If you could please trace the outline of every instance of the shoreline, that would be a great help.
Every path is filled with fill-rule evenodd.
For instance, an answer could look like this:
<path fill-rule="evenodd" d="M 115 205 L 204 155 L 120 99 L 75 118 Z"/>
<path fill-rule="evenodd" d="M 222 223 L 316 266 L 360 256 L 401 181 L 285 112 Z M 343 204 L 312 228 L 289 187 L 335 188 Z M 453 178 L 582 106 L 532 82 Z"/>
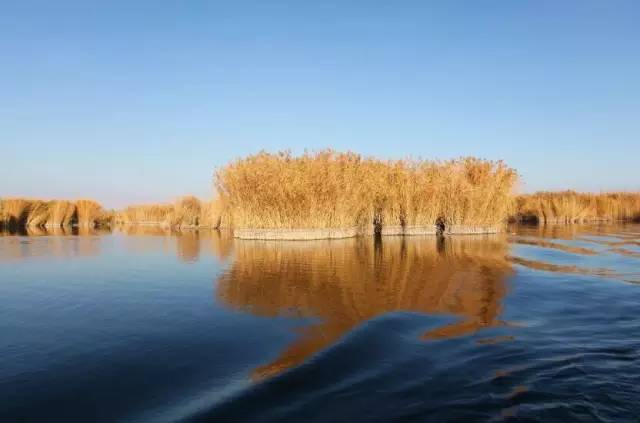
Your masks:
<path fill-rule="evenodd" d="M 292 228 L 282 229 L 278 228 L 250 229 L 246 228 L 233 230 L 234 238 L 250 240 L 313 240 L 350 238 L 362 236 L 371 236 L 376 234 L 374 230 L 362 230 L 355 227 L 350 228 Z M 426 235 L 430 236 L 447 235 L 472 235 L 495 234 L 501 232 L 500 227 L 496 226 L 476 226 L 454 225 L 450 227 L 445 227 L 444 231 L 439 232 L 436 225 L 428 225 L 426 226 L 397 226 L 381 227 L 379 233 L 382 236 L 417 236 Z"/>
<path fill-rule="evenodd" d="M 351 238 L 359 235 L 358 228 L 353 227 L 351 228 L 325 228 L 315 229 L 311 228 L 291 229 L 279 229 L 275 228 L 267 229 L 233 229 L 233 238 L 251 240 L 309 240 L 338 239 Z"/>

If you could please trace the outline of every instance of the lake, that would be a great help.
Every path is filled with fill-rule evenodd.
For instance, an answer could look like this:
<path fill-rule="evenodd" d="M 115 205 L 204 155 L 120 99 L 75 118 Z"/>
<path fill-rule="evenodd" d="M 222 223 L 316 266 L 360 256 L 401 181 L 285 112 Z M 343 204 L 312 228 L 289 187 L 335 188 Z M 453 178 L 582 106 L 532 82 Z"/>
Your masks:
<path fill-rule="evenodd" d="M 640 410 L 640 224 L 564 226 L 512 226 L 506 234 L 488 236 L 363 238 L 325 241 L 240 241 L 218 231 L 171 232 L 149 227 L 131 227 L 110 232 L 52 233 L 44 231 L 0 235 L 0 421 L 346 421 L 365 420 L 500 421 L 514 419 L 549 421 L 638 421 Z"/>

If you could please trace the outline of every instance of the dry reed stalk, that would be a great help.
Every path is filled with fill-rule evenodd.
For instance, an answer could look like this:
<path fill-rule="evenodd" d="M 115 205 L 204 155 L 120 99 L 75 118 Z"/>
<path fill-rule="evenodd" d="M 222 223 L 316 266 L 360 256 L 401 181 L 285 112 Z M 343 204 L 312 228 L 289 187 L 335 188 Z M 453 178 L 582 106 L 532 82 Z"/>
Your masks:
<path fill-rule="evenodd" d="M 92 200 L 82 199 L 77 201 L 76 200 L 77 216 L 78 225 L 84 227 L 95 227 L 97 221 L 103 213 L 103 210 L 100 204 Z"/>
<path fill-rule="evenodd" d="M 99 204 L 92 200 L 80 200 L 76 203 L 65 200 L 54 200 L 48 201 L 24 199 L 3 199 L 1 203 L 2 210 L 0 213 L 2 221 L 5 226 L 24 227 L 57 227 L 70 226 L 78 223 L 78 217 L 77 208 L 81 208 L 80 213 L 82 217 L 81 224 L 87 224 L 91 225 L 95 221 L 102 209 Z"/>
<path fill-rule="evenodd" d="M 597 221 L 626 220 L 640 220 L 640 193 L 580 193 L 573 191 L 563 191 L 561 192 L 540 192 L 533 194 L 519 196 L 516 200 L 517 208 L 516 219 L 522 221 L 536 221 L 542 223 L 577 223 Z"/>
<path fill-rule="evenodd" d="M 215 220 L 213 208 L 213 200 L 211 201 L 206 201 L 201 203 L 200 213 L 198 217 L 199 227 L 204 228 L 218 228 L 214 223 Z"/>
<path fill-rule="evenodd" d="M 170 218 L 174 210 L 174 206 L 170 204 L 157 204 L 153 205 L 136 205 L 130 206 L 116 214 L 116 223 L 129 224 L 151 224 L 162 225 Z"/>
<path fill-rule="evenodd" d="M 34 201 L 30 200 L 19 198 L 6 198 L 2 200 L 3 218 L 4 223 L 7 227 L 20 226 L 25 226 L 27 222 L 29 210 L 33 202 Z"/>
<path fill-rule="evenodd" d="M 483 227 L 500 225 L 506 220 L 512 207 L 511 191 L 517 179 L 517 173 L 502 163 L 469 158 L 440 162 L 413 159 L 390 161 L 364 158 L 354 153 L 342 153 L 327 150 L 295 157 L 288 152 L 273 154 L 263 152 L 231 163 L 216 172 L 216 188 L 227 201 L 236 227 L 242 229 L 291 229 L 366 228 L 375 225 L 379 231 L 381 227 L 432 226 L 442 220 L 448 225 Z"/>
<path fill-rule="evenodd" d="M 53 227 L 68 226 L 77 221 L 76 205 L 68 201 L 62 200 L 54 200 L 49 203 L 50 216 L 45 225 Z"/>
<path fill-rule="evenodd" d="M 360 168 L 362 163 L 360 157 L 351 153 L 341 154 L 325 151 L 312 156 L 308 155 L 294 158 L 288 153 L 271 154 L 263 153 L 240 160 L 230 164 L 217 173 L 217 184 L 220 194 L 228 199 L 235 224 L 240 227 L 249 228 L 331 228 L 356 226 L 360 218 L 364 217 L 365 205 L 357 201 L 361 193 L 362 178 L 364 174 Z"/>
<path fill-rule="evenodd" d="M 173 227 L 198 227 L 202 210 L 202 206 L 200 200 L 193 196 L 184 196 L 174 203 L 174 209 L 169 221 L 167 222 Z"/>
<path fill-rule="evenodd" d="M 117 224 L 131 224 L 154 225 L 175 228 L 190 228 L 204 226 L 211 227 L 213 210 L 215 205 L 211 203 L 202 204 L 200 200 L 193 196 L 184 196 L 172 204 L 134 205 L 114 214 L 114 219 Z"/>
<path fill-rule="evenodd" d="M 114 210 L 103 210 L 95 219 L 95 227 L 105 228 L 112 227 L 115 223 L 115 219 L 116 215 Z"/>
<path fill-rule="evenodd" d="M 203 203 L 201 208 L 200 219 L 199 219 L 201 227 L 206 227 L 215 229 L 226 228 L 231 228 L 232 226 L 230 212 L 228 202 L 224 197 L 218 195 L 211 201 Z"/>
<path fill-rule="evenodd" d="M 27 227 L 41 227 L 45 226 L 51 215 L 51 211 L 50 204 L 46 202 L 39 200 L 31 200 L 28 208 L 27 219 L 24 225 Z"/>

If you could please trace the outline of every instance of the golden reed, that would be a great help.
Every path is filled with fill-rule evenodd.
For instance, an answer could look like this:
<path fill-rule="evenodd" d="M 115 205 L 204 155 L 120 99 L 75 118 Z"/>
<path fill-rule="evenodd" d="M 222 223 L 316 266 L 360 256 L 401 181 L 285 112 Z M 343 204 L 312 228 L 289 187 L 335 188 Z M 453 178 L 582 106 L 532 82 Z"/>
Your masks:
<path fill-rule="evenodd" d="M 12 198 L 0 199 L 0 227 L 15 228 L 21 227 L 36 228 L 48 227 L 53 228 L 76 226 L 91 228 L 99 226 L 108 226 L 111 221 L 111 213 L 104 210 L 100 204 L 92 200 L 82 199 L 76 201 L 58 200 L 45 201 L 36 199 Z"/>
<path fill-rule="evenodd" d="M 115 223 L 125 225 L 152 225 L 170 228 L 230 228 L 230 219 L 225 204 L 219 197 L 205 203 L 193 196 L 183 196 L 173 203 L 161 204 L 132 205 L 116 213 Z"/>
<path fill-rule="evenodd" d="M 564 191 L 562 192 L 539 192 L 534 194 L 517 196 L 516 201 L 516 214 L 514 219 L 521 221 L 530 221 L 542 223 L 579 223 L 599 221 L 630 220 L 640 220 L 640 193 L 580 193 L 573 191 Z"/>
<path fill-rule="evenodd" d="M 496 228 L 506 221 L 513 207 L 512 190 L 517 180 L 517 173 L 503 163 L 470 158 L 444 161 L 414 160 L 382 160 L 363 157 L 354 153 L 341 153 L 329 150 L 294 156 L 288 151 L 274 154 L 264 152 L 237 160 L 218 170 L 216 174 L 216 189 L 227 206 L 235 228 L 240 230 L 341 229 L 359 228 L 365 232 L 376 230 L 385 233 L 407 233 L 415 228 L 429 228 L 434 233 L 436 225 L 473 232 L 485 232 L 484 228 Z"/>
<path fill-rule="evenodd" d="M 478 233 L 497 232 L 507 220 L 534 221 L 541 223 L 576 223 L 617 220 L 640 220 L 640 193 L 614 193 L 540 192 L 535 194 L 515 196 L 513 191 L 518 179 L 517 172 L 500 161 L 488 161 L 470 157 L 446 161 L 406 159 L 402 160 L 383 160 L 366 157 L 351 152 L 341 153 L 329 150 L 295 156 L 288 152 L 271 153 L 263 152 L 236 160 L 219 169 L 215 176 L 216 198 L 204 202 L 192 196 L 181 197 L 173 203 L 130 206 L 116 213 L 107 212 L 94 200 L 67 201 L 63 200 L 42 201 L 19 198 L 0 199 L 0 227 L 61 227 L 75 225 L 87 227 L 107 225 L 114 221 L 120 224 L 156 225 L 173 228 L 233 228 L 237 237 L 265 239 L 306 239 L 350 237 L 357 234 L 378 232 L 384 235 L 403 235 L 437 233 Z"/>

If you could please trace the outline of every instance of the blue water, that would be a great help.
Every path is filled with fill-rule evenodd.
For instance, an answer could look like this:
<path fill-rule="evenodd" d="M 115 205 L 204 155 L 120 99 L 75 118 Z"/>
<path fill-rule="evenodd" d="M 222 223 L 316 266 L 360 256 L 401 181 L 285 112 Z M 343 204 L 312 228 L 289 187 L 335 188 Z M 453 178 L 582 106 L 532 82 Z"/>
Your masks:
<path fill-rule="evenodd" d="M 443 242 L 430 237 L 366 239 L 314 242 L 272 242 L 234 241 L 228 234 L 209 231 L 174 233 L 142 228 L 110 233 L 13 235 L 0 236 L 0 421 L 330 421 L 365 420 L 500 421 L 514 419 L 546 421 L 639 421 L 640 386 L 640 257 L 611 250 L 617 248 L 632 250 L 640 237 L 640 225 L 604 225 L 553 229 L 515 226 L 504 236 L 446 238 Z M 517 243 L 521 238 L 592 249 L 596 254 L 581 254 L 546 246 Z"/>

